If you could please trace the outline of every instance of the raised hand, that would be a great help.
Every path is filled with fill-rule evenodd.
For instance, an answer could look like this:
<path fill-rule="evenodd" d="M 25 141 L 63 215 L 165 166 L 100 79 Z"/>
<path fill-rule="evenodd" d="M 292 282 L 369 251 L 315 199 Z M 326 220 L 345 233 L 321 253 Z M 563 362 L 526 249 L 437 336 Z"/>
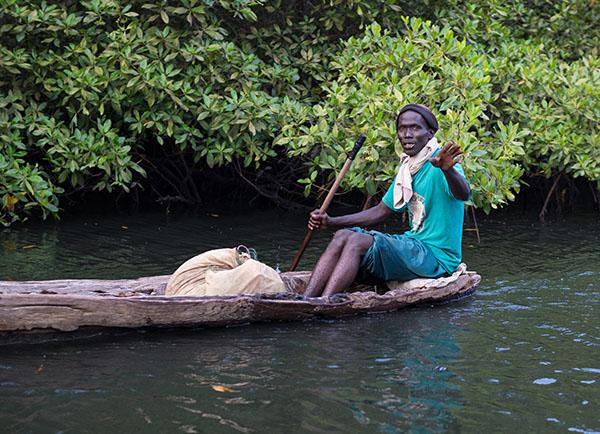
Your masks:
<path fill-rule="evenodd" d="M 310 215 L 308 224 L 308 228 L 311 230 L 319 229 L 323 229 L 327 227 L 329 223 L 330 218 L 327 213 L 320 213 L 319 209 L 315 209 Z"/>
<path fill-rule="evenodd" d="M 459 157 L 464 154 L 459 145 L 452 142 L 448 142 L 437 154 L 429 160 L 433 166 L 437 167 L 444 171 L 448 170 L 460 161 Z"/>

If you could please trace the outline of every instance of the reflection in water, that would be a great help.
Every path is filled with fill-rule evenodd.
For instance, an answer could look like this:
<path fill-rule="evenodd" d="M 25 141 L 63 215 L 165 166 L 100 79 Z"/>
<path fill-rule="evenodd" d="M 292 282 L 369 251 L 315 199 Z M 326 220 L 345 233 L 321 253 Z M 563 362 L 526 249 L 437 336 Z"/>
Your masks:
<path fill-rule="evenodd" d="M 464 260 L 485 278 L 474 298 L 438 307 L 330 321 L 267 324 L 227 329 L 129 332 L 76 342 L 0 348 L 0 423 L 7 431 L 48 432 L 116 431 L 187 432 L 400 432 L 560 431 L 587 432 L 600 431 L 596 410 L 599 402 L 600 290 L 600 231 L 597 219 L 591 217 L 575 222 L 544 226 L 525 221 L 481 221 L 482 244 L 477 245 L 469 233 L 465 237 Z M 263 261 L 286 268 L 304 234 L 304 217 L 261 213 L 254 216 L 183 218 L 169 224 L 159 215 L 64 222 L 59 225 L 31 225 L 0 233 L 0 279 L 42 279 L 71 277 L 120 278 L 167 273 L 198 251 L 245 243 L 257 248 Z M 308 268 L 329 238 L 324 233 L 315 239 L 306 255 L 303 268 Z"/>
<path fill-rule="evenodd" d="M 324 321 L 296 324 L 277 324 L 222 330 L 134 333 L 116 340 L 106 339 L 67 345 L 47 344 L 39 348 L 8 347 L 3 350 L 4 369 L 0 371 L 0 393 L 6 405 L 1 416 L 5 426 L 12 430 L 26 425 L 35 431 L 48 427 L 57 431 L 73 429 L 84 421 L 77 414 L 85 415 L 85 426 L 120 426 L 120 430 L 146 424 L 156 431 L 169 431 L 176 427 L 186 432 L 261 432 L 264 425 L 275 431 L 304 432 L 373 432 L 402 432 L 410 428 L 438 432 L 446 431 L 457 424 L 451 412 L 463 405 L 460 388 L 450 382 L 454 375 L 448 367 L 461 352 L 454 339 L 467 318 L 446 310 L 430 315 L 438 309 L 412 309 L 401 315 L 380 315 L 336 321 Z"/>
<path fill-rule="evenodd" d="M 74 278 L 127 278 L 170 273 L 187 259 L 203 251 L 242 244 L 257 248 L 260 260 L 276 267 L 287 268 L 304 234 L 305 218 L 298 216 L 288 216 L 271 213 L 260 213 L 250 217 L 246 215 L 214 218 L 209 216 L 189 217 L 168 223 L 163 214 L 151 214 L 138 217 L 112 217 L 101 219 L 84 219 L 58 224 L 33 224 L 29 226 L 0 232 L 0 280 L 12 280 Z M 314 260 L 325 243 L 328 235 L 320 233 L 306 251 L 306 268 Z"/>

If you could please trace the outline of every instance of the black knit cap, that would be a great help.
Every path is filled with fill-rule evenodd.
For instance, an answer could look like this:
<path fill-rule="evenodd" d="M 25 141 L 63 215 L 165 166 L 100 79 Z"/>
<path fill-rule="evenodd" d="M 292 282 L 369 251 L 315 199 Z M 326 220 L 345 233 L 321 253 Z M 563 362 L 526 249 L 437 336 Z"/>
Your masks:
<path fill-rule="evenodd" d="M 432 111 L 427 107 L 423 105 L 417 104 L 407 104 L 401 108 L 398 114 L 396 121 L 396 127 L 399 121 L 400 115 L 407 111 L 413 111 L 419 113 L 425 120 L 428 125 L 435 133 L 438 129 L 438 123 L 436 118 Z"/>

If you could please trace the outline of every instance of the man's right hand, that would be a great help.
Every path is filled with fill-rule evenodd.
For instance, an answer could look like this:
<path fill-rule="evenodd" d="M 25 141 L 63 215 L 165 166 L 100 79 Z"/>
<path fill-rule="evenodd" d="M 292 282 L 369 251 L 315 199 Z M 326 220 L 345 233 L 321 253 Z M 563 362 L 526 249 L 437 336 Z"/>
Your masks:
<path fill-rule="evenodd" d="M 326 213 L 320 213 L 319 209 L 315 209 L 310 215 L 308 223 L 308 228 L 311 230 L 319 229 L 323 229 L 327 227 L 330 223 L 330 216 Z"/>

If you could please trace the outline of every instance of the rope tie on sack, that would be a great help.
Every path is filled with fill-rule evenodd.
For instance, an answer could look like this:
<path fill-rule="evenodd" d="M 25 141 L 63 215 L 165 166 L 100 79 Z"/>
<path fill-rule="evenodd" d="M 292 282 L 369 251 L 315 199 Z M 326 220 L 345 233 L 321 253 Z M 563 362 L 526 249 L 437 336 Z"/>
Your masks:
<path fill-rule="evenodd" d="M 257 260 L 258 255 L 257 254 L 256 250 L 252 248 L 248 248 L 248 247 L 244 245 L 240 245 L 236 247 L 236 253 L 237 251 L 239 257 L 238 260 L 238 265 L 239 265 L 243 264 L 246 260 L 251 259 Z"/>

